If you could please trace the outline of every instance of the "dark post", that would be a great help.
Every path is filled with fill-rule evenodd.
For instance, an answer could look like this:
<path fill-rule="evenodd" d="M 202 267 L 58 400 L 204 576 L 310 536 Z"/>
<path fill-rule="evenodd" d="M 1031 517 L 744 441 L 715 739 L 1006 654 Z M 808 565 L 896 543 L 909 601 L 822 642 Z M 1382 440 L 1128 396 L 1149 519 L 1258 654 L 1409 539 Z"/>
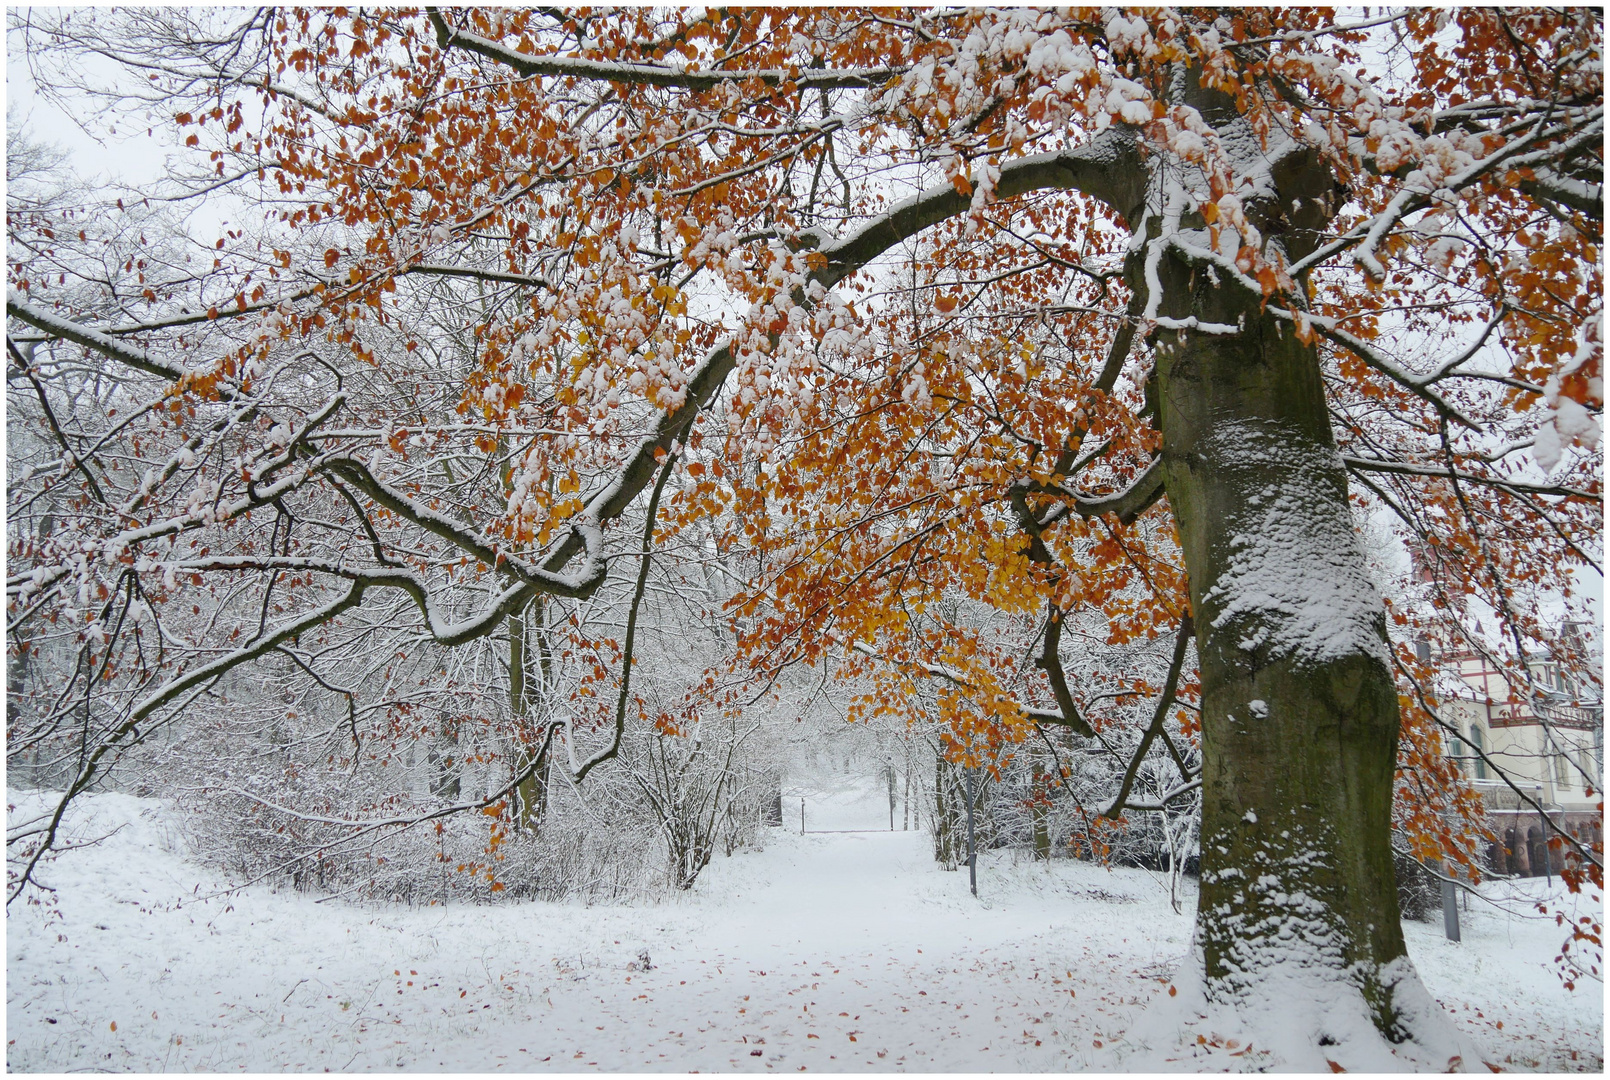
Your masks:
<path fill-rule="evenodd" d="M 894 831 L 894 819 L 897 797 L 894 766 L 890 764 L 887 768 L 889 803 L 889 810 L 890 832 Z"/>
<path fill-rule="evenodd" d="M 804 835 L 806 831 L 805 824 L 805 798 L 801 795 L 801 835 Z"/>
<path fill-rule="evenodd" d="M 1447 940 L 1457 943 L 1461 941 L 1460 921 L 1455 886 L 1452 880 L 1445 877 L 1441 883 L 1442 901 L 1445 935 Z"/>
<path fill-rule="evenodd" d="M 966 770 L 967 786 L 968 859 L 970 888 L 973 896 L 977 898 L 975 823 L 974 819 L 975 787 L 975 778 L 973 769 Z"/>
<path fill-rule="evenodd" d="M 1549 824 L 1546 807 L 1543 801 L 1543 789 L 1540 784 L 1536 788 L 1540 817 L 1540 836 L 1545 873 L 1548 886 L 1552 887 L 1551 853 L 1549 847 Z"/>

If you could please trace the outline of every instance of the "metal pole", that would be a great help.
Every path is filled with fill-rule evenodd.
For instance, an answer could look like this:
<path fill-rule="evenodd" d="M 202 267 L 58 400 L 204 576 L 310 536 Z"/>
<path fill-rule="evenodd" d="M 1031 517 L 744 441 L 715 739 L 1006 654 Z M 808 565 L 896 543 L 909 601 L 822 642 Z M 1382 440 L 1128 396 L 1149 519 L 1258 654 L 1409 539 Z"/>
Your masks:
<path fill-rule="evenodd" d="M 896 805 L 896 796 L 895 773 L 894 767 L 890 763 L 888 770 L 889 814 L 889 830 L 894 832 L 894 817 Z"/>
<path fill-rule="evenodd" d="M 801 800 L 801 835 L 804 835 L 806 831 L 805 824 L 805 799 L 802 795 Z"/>
<path fill-rule="evenodd" d="M 968 860 L 970 887 L 973 897 L 977 897 L 975 828 L 974 813 L 975 791 L 974 770 L 966 769 L 968 795 L 967 810 L 968 838 Z"/>
<path fill-rule="evenodd" d="M 1548 821 L 1544 804 L 1542 786 L 1538 785 L 1536 789 L 1540 816 L 1540 839 L 1542 844 L 1543 858 L 1547 883 L 1550 888 L 1552 887 L 1551 857 L 1548 842 Z M 1543 767 L 1547 769 L 1547 763 Z"/>
<path fill-rule="evenodd" d="M 1446 940 L 1457 943 L 1461 941 L 1461 931 L 1455 884 L 1446 878 L 1441 882 L 1442 902 Z"/>

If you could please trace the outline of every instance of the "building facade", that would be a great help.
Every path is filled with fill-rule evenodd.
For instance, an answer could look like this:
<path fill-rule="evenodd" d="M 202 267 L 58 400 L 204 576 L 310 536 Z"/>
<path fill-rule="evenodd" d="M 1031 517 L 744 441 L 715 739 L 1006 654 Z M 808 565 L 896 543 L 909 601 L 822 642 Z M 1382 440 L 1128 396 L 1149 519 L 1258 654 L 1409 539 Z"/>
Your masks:
<path fill-rule="evenodd" d="M 1453 694 L 1442 697 L 1441 716 L 1460 731 L 1460 738 L 1449 738 L 1447 750 L 1474 787 L 1483 795 L 1495 839 L 1488 852 L 1488 869 L 1501 874 L 1539 877 L 1557 868 L 1559 853 L 1549 853 L 1544 815 L 1558 827 L 1585 843 L 1602 841 L 1603 712 L 1601 700 L 1584 700 L 1584 692 L 1549 659 L 1531 663 L 1532 686 L 1515 693 L 1504 675 L 1478 654 L 1447 656 L 1445 668 L 1458 677 Z"/>

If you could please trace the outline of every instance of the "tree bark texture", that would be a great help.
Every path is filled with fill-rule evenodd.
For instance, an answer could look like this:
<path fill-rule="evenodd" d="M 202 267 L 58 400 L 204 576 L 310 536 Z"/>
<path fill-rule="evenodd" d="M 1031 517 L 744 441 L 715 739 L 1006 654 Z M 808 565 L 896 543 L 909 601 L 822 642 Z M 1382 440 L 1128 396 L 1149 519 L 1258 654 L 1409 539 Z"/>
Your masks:
<path fill-rule="evenodd" d="M 1394 1042 L 1404 1037 L 1393 1002 L 1393 985 L 1407 968 L 1392 872 L 1390 822 L 1399 712 L 1386 646 L 1384 613 L 1353 531 L 1344 470 L 1330 429 L 1317 351 L 1243 290 L 1202 267 L 1164 257 L 1162 315 L 1241 327 L 1233 334 L 1166 329 L 1157 333 L 1153 394 L 1163 437 L 1164 482 L 1188 572 L 1201 668 L 1204 771 L 1201 888 L 1197 935 L 1210 1001 L 1239 1002 L 1269 981 L 1272 968 L 1303 980 L 1356 982 L 1378 1029 Z"/>

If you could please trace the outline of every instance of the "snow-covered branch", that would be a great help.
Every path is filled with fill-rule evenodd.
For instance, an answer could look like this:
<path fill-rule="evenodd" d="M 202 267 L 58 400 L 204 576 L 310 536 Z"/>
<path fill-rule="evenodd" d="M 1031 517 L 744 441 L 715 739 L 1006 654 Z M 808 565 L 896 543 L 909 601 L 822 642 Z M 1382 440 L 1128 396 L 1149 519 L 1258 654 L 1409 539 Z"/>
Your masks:
<path fill-rule="evenodd" d="M 650 64 L 602 61 L 558 55 L 532 55 L 450 25 L 439 8 L 426 8 L 442 49 L 459 48 L 505 65 L 525 76 L 569 77 L 618 83 L 705 90 L 752 80 L 771 86 L 791 85 L 801 90 L 866 89 L 880 87 L 901 74 L 905 68 L 883 67 L 838 70 L 776 69 L 689 70 Z"/>

